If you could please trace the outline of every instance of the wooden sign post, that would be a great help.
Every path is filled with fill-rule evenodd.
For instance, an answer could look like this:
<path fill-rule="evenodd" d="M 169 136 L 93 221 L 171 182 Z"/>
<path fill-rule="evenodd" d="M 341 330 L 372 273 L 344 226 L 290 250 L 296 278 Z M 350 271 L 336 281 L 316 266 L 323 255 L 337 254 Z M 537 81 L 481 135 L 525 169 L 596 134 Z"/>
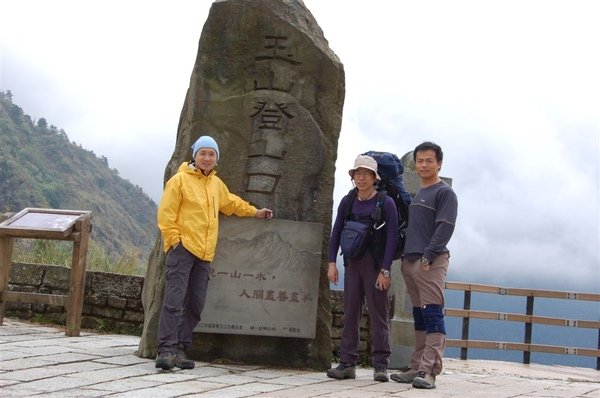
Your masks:
<path fill-rule="evenodd" d="M 86 268 L 88 242 L 92 224 L 91 223 L 91 211 L 26 208 L 0 224 L 0 325 L 2 325 L 5 311 L 5 302 L 39 303 L 65 306 L 67 313 L 65 333 L 68 336 L 80 336 L 80 331 Z M 65 295 L 19 292 L 8 291 L 8 285 L 12 261 L 14 238 L 23 238 L 73 241 L 73 246 L 69 294 Z"/>

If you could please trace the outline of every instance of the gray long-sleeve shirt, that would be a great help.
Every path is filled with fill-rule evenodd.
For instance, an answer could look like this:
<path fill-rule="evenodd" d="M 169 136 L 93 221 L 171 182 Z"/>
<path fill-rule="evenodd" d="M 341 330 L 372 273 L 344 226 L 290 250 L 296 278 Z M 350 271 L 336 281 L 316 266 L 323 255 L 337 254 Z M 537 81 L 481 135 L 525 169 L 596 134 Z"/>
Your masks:
<path fill-rule="evenodd" d="M 413 261 L 423 256 L 431 261 L 440 254 L 448 252 L 447 245 L 453 233 L 457 216 L 458 204 L 456 195 L 450 186 L 443 181 L 419 190 L 411 202 L 409 209 L 409 220 L 404 254 L 406 258 Z"/>

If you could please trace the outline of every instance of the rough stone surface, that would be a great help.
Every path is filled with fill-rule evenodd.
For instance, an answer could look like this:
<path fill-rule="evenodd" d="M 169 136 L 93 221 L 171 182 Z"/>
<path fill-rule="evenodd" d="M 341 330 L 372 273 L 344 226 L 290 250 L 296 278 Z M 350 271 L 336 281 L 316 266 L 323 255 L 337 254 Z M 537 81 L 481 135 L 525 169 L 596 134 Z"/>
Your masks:
<path fill-rule="evenodd" d="M 415 168 L 415 164 L 413 156 L 413 151 L 409 151 L 401 157 L 401 161 L 405 172 L 416 172 Z"/>
<path fill-rule="evenodd" d="M 44 285 L 54 293 L 59 294 L 60 291 L 65 292 L 61 294 L 65 294 L 69 291 L 70 277 L 70 272 L 65 273 L 63 267 L 55 267 L 46 267 L 44 278 Z"/>
<path fill-rule="evenodd" d="M 16 285 L 28 285 L 39 286 L 42 284 L 42 280 L 44 273 L 44 269 L 43 265 L 37 264 L 25 264 L 21 267 L 17 267 L 11 274 L 11 282 Z"/>
<path fill-rule="evenodd" d="M 327 369 L 331 362 L 331 315 L 329 297 L 329 284 L 326 277 L 326 245 L 330 229 L 335 165 L 345 91 L 343 66 L 329 47 L 317 22 L 301 1 L 265 0 L 249 1 L 231 0 L 213 3 L 199 43 L 199 50 L 181 115 L 174 152 L 165 172 L 166 179 L 173 175 L 182 161 L 190 159 L 190 146 L 200 135 L 209 134 L 219 142 L 221 157 L 217 167 L 219 174 L 231 191 L 249 200 L 257 206 L 273 208 L 276 218 L 323 223 L 322 267 L 319 280 L 320 291 L 316 339 L 267 338 L 276 351 L 260 352 L 264 342 L 260 337 L 202 335 L 203 345 L 212 340 L 216 344 L 239 345 L 246 350 L 246 357 L 257 363 Z M 146 320 L 138 354 L 144 357 L 154 357 L 156 350 L 156 333 L 164 286 L 164 254 L 159 237 L 150 256 L 143 301 L 146 313 Z"/>
<path fill-rule="evenodd" d="M 105 330 L 114 330 L 140 334 L 144 316 L 141 304 L 141 293 L 144 280 L 142 277 L 96 272 L 86 272 L 86 286 L 84 292 L 84 304 L 82 310 L 82 328 L 101 328 Z M 39 293 L 66 294 L 68 290 L 70 268 L 62 266 L 21 263 L 13 263 L 11 269 L 8 288 L 12 291 Z M 26 319 L 37 318 L 56 323 L 65 324 L 66 318 L 66 311 L 63 306 L 55 305 L 6 302 L 6 314 Z"/>
<path fill-rule="evenodd" d="M 94 292 L 100 296 L 105 297 L 138 298 L 141 292 L 143 283 L 139 278 L 133 276 L 129 277 L 117 274 L 107 273 L 95 273 L 91 279 L 90 282 L 93 287 Z"/>

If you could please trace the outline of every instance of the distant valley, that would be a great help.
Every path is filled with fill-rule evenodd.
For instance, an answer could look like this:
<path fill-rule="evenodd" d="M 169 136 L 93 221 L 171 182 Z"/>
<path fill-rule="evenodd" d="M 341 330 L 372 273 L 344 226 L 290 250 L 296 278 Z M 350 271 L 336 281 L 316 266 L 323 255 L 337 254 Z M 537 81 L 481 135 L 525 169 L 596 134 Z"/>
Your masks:
<path fill-rule="evenodd" d="M 156 217 L 157 205 L 140 187 L 120 177 L 118 171 L 109 167 L 109 160 L 104 156 L 100 156 L 76 143 L 69 141 L 66 131 L 48 123 L 42 116 L 35 121 L 22 109 L 12 102 L 12 92 L 0 92 L 0 213 L 17 212 L 27 207 L 85 210 L 91 210 L 93 215 L 92 239 L 116 260 L 124 256 L 137 256 L 141 268 L 145 266 L 156 237 Z"/>

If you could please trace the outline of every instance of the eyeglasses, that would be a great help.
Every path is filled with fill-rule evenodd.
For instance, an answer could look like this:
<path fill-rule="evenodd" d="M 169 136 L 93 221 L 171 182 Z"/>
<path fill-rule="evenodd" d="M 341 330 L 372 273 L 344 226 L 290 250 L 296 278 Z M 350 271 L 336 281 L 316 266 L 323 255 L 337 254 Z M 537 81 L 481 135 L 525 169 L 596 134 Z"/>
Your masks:
<path fill-rule="evenodd" d="M 365 176 L 374 175 L 374 172 L 369 170 L 355 170 L 353 174 L 354 177 L 361 176 Z"/>

